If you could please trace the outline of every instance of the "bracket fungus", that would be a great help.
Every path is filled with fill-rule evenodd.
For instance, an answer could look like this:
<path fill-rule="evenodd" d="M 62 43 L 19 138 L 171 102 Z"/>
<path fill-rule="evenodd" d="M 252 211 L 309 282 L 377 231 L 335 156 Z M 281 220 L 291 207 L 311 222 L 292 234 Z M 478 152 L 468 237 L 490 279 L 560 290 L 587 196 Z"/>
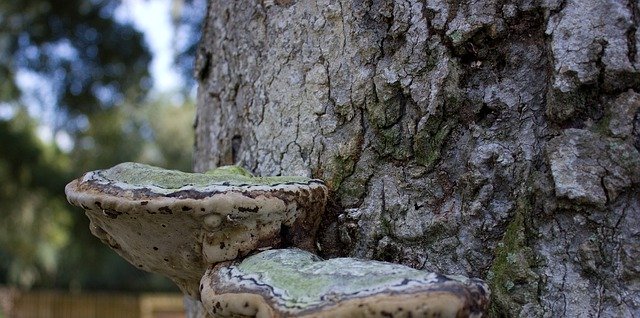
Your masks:
<path fill-rule="evenodd" d="M 90 221 L 91 232 L 127 260 L 142 269 L 162 274 L 173 280 L 185 294 L 201 300 L 208 313 L 215 317 L 255 316 L 260 317 L 419 317 L 482 317 L 487 310 L 489 298 L 488 288 L 482 281 L 459 276 L 446 276 L 389 263 L 348 258 L 338 258 L 324 261 L 308 251 L 315 251 L 315 234 L 327 200 L 328 190 L 321 180 L 298 177 L 254 177 L 245 170 L 234 166 L 221 167 L 206 173 L 188 173 L 135 163 L 123 163 L 108 169 L 89 172 L 68 184 L 64 190 L 70 203 L 84 209 Z M 290 249 L 270 249 L 283 247 L 295 247 Z"/>
<path fill-rule="evenodd" d="M 221 263 L 208 269 L 200 285 L 202 301 L 209 314 L 218 317 L 254 316 L 259 317 L 470 317 L 482 317 L 487 310 L 489 299 L 488 287 L 482 281 L 458 276 L 445 276 L 385 262 L 360 260 L 351 258 L 337 258 L 324 261 L 313 254 L 297 249 L 266 250 L 243 260 Z"/>
<path fill-rule="evenodd" d="M 234 166 L 221 167 L 206 173 L 188 173 L 135 163 L 123 163 L 108 169 L 89 172 L 68 184 L 64 190 L 69 202 L 83 209 L 91 222 L 91 232 L 129 262 L 142 269 L 162 274 L 172 279 L 186 294 L 197 297 L 199 283 L 208 265 L 243 257 L 256 250 L 264 248 L 294 246 L 309 250 L 315 250 L 315 233 L 325 206 L 328 191 L 322 181 L 301 177 L 254 177 L 245 170 Z"/>

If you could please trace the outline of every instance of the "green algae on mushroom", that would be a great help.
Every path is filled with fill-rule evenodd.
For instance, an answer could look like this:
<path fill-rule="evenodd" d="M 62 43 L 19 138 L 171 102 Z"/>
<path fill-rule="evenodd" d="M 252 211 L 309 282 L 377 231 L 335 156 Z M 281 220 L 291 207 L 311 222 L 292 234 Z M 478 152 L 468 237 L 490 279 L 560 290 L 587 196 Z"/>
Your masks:
<path fill-rule="evenodd" d="M 299 177 L 254 177 L 244 169 L 233 166 L 219 168 L 206 173 L 190 173 L 164 169 L 136 163 L 123 163 L 108 169 L 89 172 L 65 186 L 65 192 L 70 203 L 83 209 L 91 222 L 91 232 L 136 267 L 168 276 L 187 294 L 197 297 L 199 281 L 208 265 L 244 256 L 257 249 L 275 247 L 294 246 L 309 250 L 315 250 L 315 233 L 324 209 L 328 191 L 321 180 Z"/>
<path fill-rule="evenodd" d="M 261 317 L 474 317 L 484 317 L 488 308 L 489 292 L 487 285 L 480 280 L 457 276 L 447 276 L 414 269 L 400 265 L 377 261 L 342 258 L 324 260 L 308 252 L 296 249 L 267 250 L 240 261 L 220 263 L 208 269 L 200 284 L 202 301 L 209 314 L 218 317 L 252 316 Z"/>

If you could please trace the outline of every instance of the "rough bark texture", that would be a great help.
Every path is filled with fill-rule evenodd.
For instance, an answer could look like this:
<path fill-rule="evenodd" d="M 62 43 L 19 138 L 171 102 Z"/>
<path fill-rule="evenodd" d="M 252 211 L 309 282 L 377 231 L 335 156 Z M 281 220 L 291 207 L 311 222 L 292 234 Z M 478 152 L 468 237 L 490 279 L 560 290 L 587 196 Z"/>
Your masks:
<path fill-rule="evenodd" d="M 219 165 L 237 163 L 261 175 L 303 175 L 326 179 L 335 201 L 325 217 L 319 243 L 323 257 L 351 256 L 403 263 L 417 268 L 483 278 L 489 281 L 493 293 L 492 314 L 512 316 L 640 316 L 640 55 L 639 9 L 636 0 L 439 0 L 407 1 L 316 0 L 244 1 L 212 0 L 195 68 L 199 81 L 195 170 L 202 171 Z"/>

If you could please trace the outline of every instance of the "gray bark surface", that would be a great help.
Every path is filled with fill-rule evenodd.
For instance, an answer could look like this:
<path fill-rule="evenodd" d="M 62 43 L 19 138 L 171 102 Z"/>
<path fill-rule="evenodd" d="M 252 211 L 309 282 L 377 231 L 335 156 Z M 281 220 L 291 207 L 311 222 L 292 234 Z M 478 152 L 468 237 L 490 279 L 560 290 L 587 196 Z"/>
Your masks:
<path fill-rule="evenodd" d="M 260 175 L 303 175 L 324 179 L 332 190 L 333 201 L 319 233 L 322 257 L 349 256 L 397 262 L 422 269 L 484 278 L 492 288 L 492 315 L 497 316 L 640 317 L 640 56 L 639 10 L 636 0 L 506 0 L 462 1 L 458 0 L 336 1 L 245 1 L 213 0 L 210 4 L 196 64 L 196 75 L 199 81 L 195 165 L 197 172 L 225 164 L 239 164 Z"/>

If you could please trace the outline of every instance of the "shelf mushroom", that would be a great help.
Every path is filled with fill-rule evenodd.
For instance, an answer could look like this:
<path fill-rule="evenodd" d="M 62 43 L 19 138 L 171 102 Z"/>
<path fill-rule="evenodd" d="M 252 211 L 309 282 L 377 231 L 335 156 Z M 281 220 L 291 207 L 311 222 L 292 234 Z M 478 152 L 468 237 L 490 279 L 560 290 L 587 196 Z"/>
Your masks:
<path fill-rule="evenodd" d="M 162 274 L 173 280 L 183 292 L 193 297 L 198 297 L 198 286 L 207 265 L 238 258 L 260 249 L 293 246 L 315 251 L 315 233 L 325 206 L 328 191 L 322 181 L 301 177 L 254 177 L 244 169 L 234 166 L 221 167 L 206 173 L 189 173 L 159 168 L 137 163 L 123 163 L 108 169 L 89 172 L 65 186 L 65 192 L 70 203 L 83 209 L 90 220 L 90 231 L 128 261 L 141 269 Z"/>
<path fill-rule="evenodd" d="M 162 274 L 172 279 L 185 294 L 201 301 L 213 317 L 236 316 L 279 317 L 299 316 L 328 317 L 394 317 L 481 317 L 488 310 L 489 289 L 482 281 L 463 277 L 439 275 L 395 264 L 346 258 L 339 258 L 324 261 L 312 253 L 315 249 L 315 234 L 327 201 L 328 190 L 321 180 L 298 177 L 254 177 L 244 169 L 234 166 L 221 167 L 206 173 L 189 173 L 134 163 L 123 163 L 108 169 L 89 172 L 68 184 L 64 190 L 70 203 L 83 209 L 90 220 L 90 231 L 128 261 L 141 269 Z"/>
<path fill-rule="evenodd" d="M 311 253 L 297 249 L 281 249 L 265 251 L 248 257 L 241 261 L 226 262 L 211 267 L 206 273 L 200 285 L 203 304 L 209 313 L 215 317 L 235 317 L 239 316 L 272 317 L 482 317 L 487 311 L 489 299 L 488 287 L 480 280 L 457 276 L 447 276 L 414 269 L 405 266 L 383 262 L 350 258 L 339 258 L 323 260 Z"/>

